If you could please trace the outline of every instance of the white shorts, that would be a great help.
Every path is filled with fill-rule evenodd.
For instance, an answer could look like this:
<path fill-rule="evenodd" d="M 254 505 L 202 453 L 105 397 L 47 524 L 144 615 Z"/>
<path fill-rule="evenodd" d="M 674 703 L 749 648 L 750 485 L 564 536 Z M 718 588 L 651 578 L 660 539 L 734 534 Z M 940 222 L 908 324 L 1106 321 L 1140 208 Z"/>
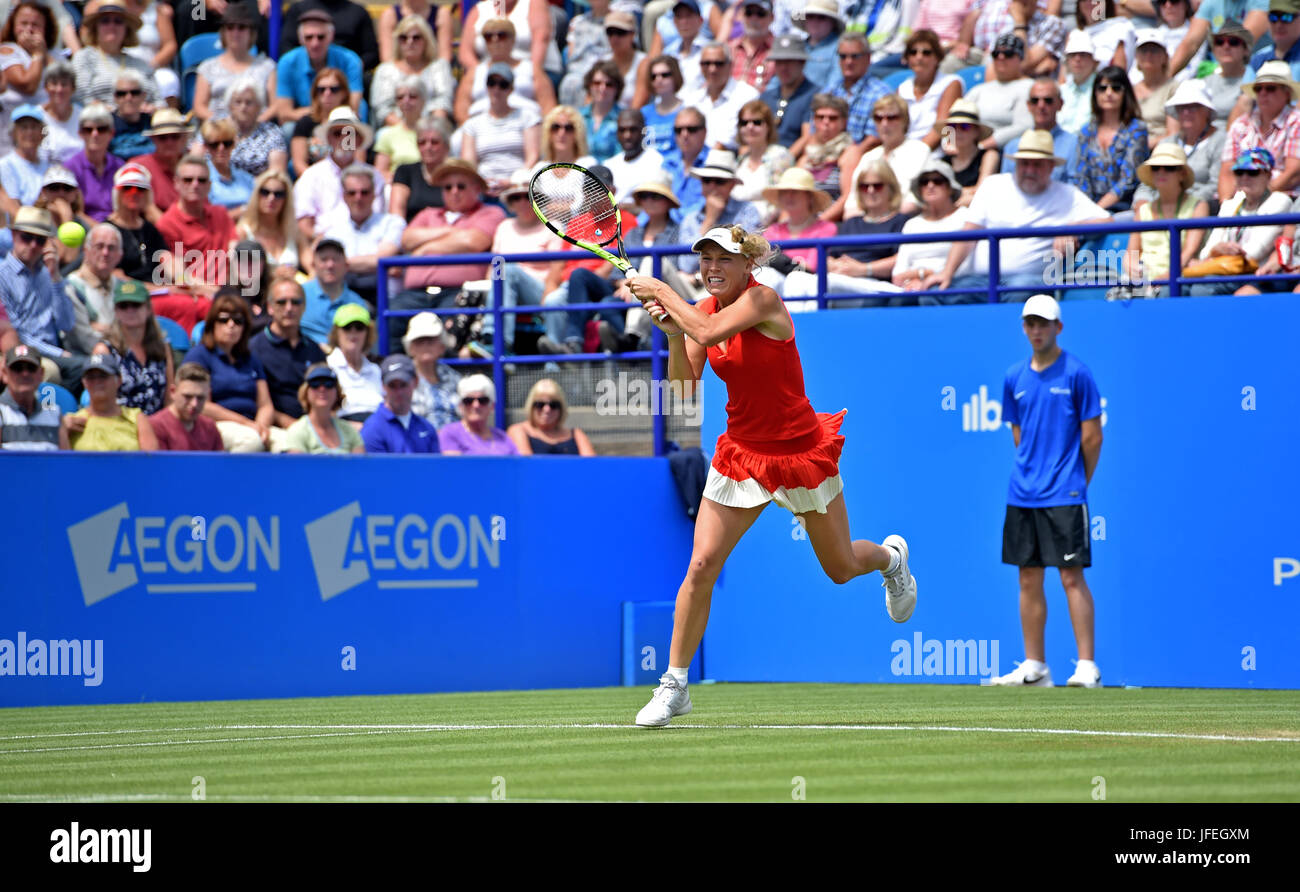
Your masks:
<path fill-rule="evenodd" d="M 702 496 L 722 505 L 738 508 L 752 508 L 772 501 L 794 514 L 814 512 L 825 514 L 831 501 L 843 491 L 841 474 L 826 479 L 814 489 L 799 487 L 792 489 L 781 487 L 772 493 L 756 480 L 751 478 L 743 481 L 736 481 L 720 473 L 711 464 Z"/>

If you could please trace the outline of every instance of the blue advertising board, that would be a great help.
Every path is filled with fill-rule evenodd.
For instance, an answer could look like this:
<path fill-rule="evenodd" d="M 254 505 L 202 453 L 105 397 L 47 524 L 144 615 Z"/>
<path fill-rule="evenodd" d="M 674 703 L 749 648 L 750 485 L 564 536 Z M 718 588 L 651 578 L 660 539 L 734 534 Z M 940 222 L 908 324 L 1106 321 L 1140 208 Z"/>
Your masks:
<path fill-rule="evenodd" d="M 1300 304 L 1289 294 L 1246 299 L 1214 298 L 1130 302 L 1065 301 L 1059 344 L 1089 366 L 1102 393 L 1104 445 L 1089 492 L 1093 567 L 1085 573 L 1095 600 L 1097 657 L 1105 685 L 1300 688 L 1300 466 L 1300 356 L 1287 341 L 1300 327 Z M 727 681 L 972 682 L 1011 671 L 1024 656 L 1018 613 L 1017 569 L 1000 562 L 1006 495 L 1014 452 L 1011 432 L 1002 420 L 1002 385 L 1007 368 L 1030 353 L 1016 305 L 979 306 L 822 312 L 794 316 L 808 394 L 818 412 L 848 410 L 841 470 L 853 536 L 878 542 L 892 532 L 906 536 L 919 589 L 918 608 L 904 626 L 888 621 L 878 573 L 837 587 L 825 578 L 802 532 L 789 514 L 770 505 L 733 552 L 715 593 L 705 645 L 708 677 Z M 1070 675 L 1077 655 L 1059 575 L 1047 570 L 1047 659 L 1059 684 Z M 709 381 L 703 438 L 707 452 L 725 422 L 723 389 Z"/>
<path fill-rule="evenodd" d="M 613 685 L 620 679 L 622 601 L 672 598 L 689 554 L 691 527 L 665 459 L 609 458 L 582 459 L 383 456 L 62 455 L 7 456 L 2 460 L 9 508 L 0 518 L 5 567 L 0 587 L 0 705 L 243 698 Z M 650 557 L 640 531 L 654 530 L 655 554 Z"/>

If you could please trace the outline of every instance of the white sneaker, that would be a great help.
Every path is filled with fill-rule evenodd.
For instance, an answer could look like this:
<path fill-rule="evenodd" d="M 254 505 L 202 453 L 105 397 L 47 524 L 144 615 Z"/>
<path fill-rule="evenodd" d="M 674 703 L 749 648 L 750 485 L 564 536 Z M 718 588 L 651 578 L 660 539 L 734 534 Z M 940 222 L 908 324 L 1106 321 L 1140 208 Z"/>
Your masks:
<path fill-rule="evenodd" d="M 917 588 L 915 579 L 910 573 L 908 566 L 909 550 L 906 541 L 899 535 L 889 535 L 882 544 L 885 548 L 892 548 L 898 552 L 900 560 L 898 568 L 893 575 L 884 575 L 883 585 L 886 590 L 886 605 L 890 618 L 898 624 L 907 621 L 913 613 L 917 597 Z"/>
<path fill-rule="evenodd" d="M 1079 660 L 1075 671 L 1067 681 L 1067 686 L 1073 687 L 1096 688 L 1101 687 L 1101 674 L 1095 662 Z"/>
<path fill-rule="evenodd" d="M 1033 672 L 1026 663 L 1020 663 L 1017 669 L 1005 675 L 992 678 L 989 684 L 997 686 L 1029 686 L 1054 687 L 1051 677 L 1050 668 L 1045 665 L 1040 673 Z"/>
<path fill-rule="evenodd" d="M 692 710 L 692 705 L 687 687 L 681 684 L 670 673 L 665 673 L 660 680 L 660 685 L 655 689 L 650 702 L 637 713 L 636 726 L 650 728 L 667 726 L 673 716 L 689 714 Z"/>

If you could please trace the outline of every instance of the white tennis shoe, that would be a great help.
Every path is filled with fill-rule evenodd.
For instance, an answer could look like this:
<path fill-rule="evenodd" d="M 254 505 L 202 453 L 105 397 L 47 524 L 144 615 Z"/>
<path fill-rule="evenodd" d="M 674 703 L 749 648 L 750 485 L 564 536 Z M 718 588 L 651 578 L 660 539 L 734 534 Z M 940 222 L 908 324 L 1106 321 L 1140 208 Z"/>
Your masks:
<path fill-rule="evenodd" d="M 1027 686 L 1054 687 L 1049 667 L 1044 664 L 1041 672 L 1031 670 L 1027 662 L 1018 664 L 1017 669 L 1005 675 L 992 678 L 990 684 L 996 686 Z"/>
<path fill-rule="evenodd" d="M 669 673 L 664 673 L 648 704 L 637 713 L 635 724 L 640 727 L 652 728 L 665 727 L 669 724 L 673 716 L 689 714 L 692 710 L 692 705 L 687 687 L 681 684 Z"/>
<path fill-rule="evenodd" d="M 909 550 L 907 543 L 901 536 L 895 534 L 887 537 L 881 545 L 894 549 L 899 555 L 899 565 L 894 574 L 890 575 L 883 574 L 883 585 L 886 591 L 886 603 L 888 614 L 893 621 L 900 623 L 907 621 L 913 613 L 917 597 L 917 588 L 915 579 L 910 573 L 908 564 Z"/>
<path fill-rule="evenodd" d="M 1101 673 L 1095 662 L 1090 660 L 1081 660 L 1077 663 L 1075 671 L 1067 681 L 1067 686 L 1072 687 L 1097 688 L 1101 687 Z"/>

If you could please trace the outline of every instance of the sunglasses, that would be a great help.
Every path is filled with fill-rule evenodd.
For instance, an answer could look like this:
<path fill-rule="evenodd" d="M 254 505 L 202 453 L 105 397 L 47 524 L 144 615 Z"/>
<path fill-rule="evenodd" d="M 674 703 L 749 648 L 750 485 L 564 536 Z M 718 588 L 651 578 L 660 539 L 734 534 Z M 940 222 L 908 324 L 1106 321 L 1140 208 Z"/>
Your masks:
<path fill-rule="evenodd" d="M 764 18 L 770 15 L 769 11 L 762 7 L 746 7 L 743 12 L 744 17 L 749 17 Z"/>
<path fill-rule="evenodd" d="M 486 84 L 488 88 L 503 89 L 510 89 L 511 85 L 508 81 L 498 78 L 489 78 Z"/>
<path fill-rule="evenodd" d="M 132 89 L 116 89 L 114 92 L 115 97 L 119 98 L 136 96 L 140 96 L 144 95 L 144 89 L 134 88 Z"/>
<path fill-rule="evenodd" d="M 706 178 L 701 178 L 701 184 L 704 186 L 715 187 L 719 187 L 727 185 L 733 182 L 729 179 L 717 178 L 708 177 Z"/>
<path fill-rule="evenodd" d="M 409 34 L 403 34 L 398 37 L 399 42 L 403 43 L 410 42 L 418 42 L 423 40 L 423 35 L 416 33 Z"/>
<path fill-rule="evenodd" d="M 870 192 L 879 191 L 886 189 L 887 185 L 881 182 L 860 182 L 858 185 L 859 190 Z"/>
<path fill-rule="evenodd" d="M 1268 19 L 1270 23 L 1292 23 L 1296 18 L 1296 13 L 1269 12 Z"/>
<path fill-rule="evenodd" d="M 752 126 L 756 127 L 765 125 L 767 123 L 762 119 L 741 119 L 739 123 L 741 127 L 748 126 Z"/>
<path fill-rule="evenodd" d="M 206 184 L 209 182 L 209 178 L 205 176 L 184 176 L 176 178 L 183 183 L 191 183 Z"/>
<path fill-rule="evenodd" d="M 150 190 L 148 190 L 142 187 L 133 185 L 127 185 L 119 187 L 125 194 L 142 194 Z"/>
<path fill-rule="evenodd" d="M 965 132 L 976 129 L 977 125 L 965 121 L 949 125 L 956 129 Z"/>
<path fill-rule="evenodd" d="M 475 404 L 486 406 L 491 404 L 491 398 L 484 395 L 482 396 L 469 396 L 465 397 L 461 400 L 461 404 L 467 406 Z"/>
<path fill-rule="evenodd" d="M 873 120 L 879 122 L 899 120 L 902 116 L 898 114 L 888 114 L 878 113 L 873 115 Z"/>
<path fill-rule="evenodd" d="M 522 200 L 528 198 L 528 193 L 524 192 L 514 192 L 504 196 L 503 199 L 507 204 Z"/>
<path fill-rule="evenodd" d="M 659 72 L 651 72 L 650 79 L 672 79 L 672 72 L 661 71 Z"/>
<path fill-rule="evenodd" d="M 222 325 L 232 324 L 243 327 L 247 324 L 242 317 L 238 317 L 226 314 L 221 314 L 216 317 L 215 324 Z"/>
<path fill-rule="evenodd" d="M 366 189 L 351 189 L 343 191 L 346 197 L 360 197 L 371 196 L 374 192 L 373 188 L 368 188 Z"/>
<path fill-rule="evenodd" d="M 324 34 L 303 34 L 301 39 L 306 42 L 320 42 L 328 40 L 328 35 Z"/>
<path fill-rule="evenodd" d="M 814 114 L 814 120 L 818 120 L 833 121 L 841 119 L 841 115 L 834 112 L 829 112 L 827 113 L 820 113 Z"/>
<path fill-rule="evenodd" d="M 1031 97 L 1027 100 L 1029 105 L 1053 105 L 1060 100 L 1056 97 Z"/>
<path fill-rule="evenodd" d="M 1160 172 L 1175 172 L 1183 170 L 1180 166 L 1165 165 L 1150 165 L 1150 168 L 1153 173 Z"/>
<path fill-rule="evenodd" d="M 694 134 L 702 131 L 705 129 L 704 125 L 690 125 L 686 126 L 674 126 L 674 133 L 680 135 L 686 133 Z"/>
<path fill-rule="evenodd" d="M 576 126 L 572 123 L 553 123 L 550 127 L 550 132 L 554 133 L 557 132 L 576 132 Z"/>
<path fill-rule="evenodd" d="M 505 40 L 512 37 L 509 32 L 501 31 L 496 31 L 492 32 L 484 32 L 483 37 L 486 42 L 489 42 L 497 40 Z"/>
<path fill-rule="evenodd" d="M 1228 36 L 1222 36 L 1213 38 L 1213 43 L 1215 47 L 1224 46 L 1230 46 L 1234 47 L 1239 46 L 1243 47 L 1247 44 L 1239 38 Z"/>
<path fill-rule="evenodd" d="M 842 61 L 849 60 L 853 60 L 869 55 L 865 52 L 860 52 L 856 53 L 838 53 L 838 58 Z"/>
<path fill-rule="evenodd" d="M 922 187 L 935 185 L 942 186 L 948 185 L 947 181 L 942 176 L 927 176 L 919 179 L 919 185 Z"/>
<path fill-rule="evenodd" d="M 230 139 L 225 140 L 214 140 L 206 144 L 211 148 L 217 149 L 215 148 L 229 149 L 233 148 L 236 140 Z"/>
<path fill-rule="evenodd" d="M 263 187 L 259 187 L 259 196 L 264 198 L 283 199 L 287 196 L 287 190 L 274 190 Z"/>
<path fill-rule="evenodd" d="M 317 85 L 315 92 L 318 93 L 342 93 L 344 89 L 342 86 L 336 85 Z"/>
<path fill-rule="evenodd" d="M 724 67 L 727 63 L 724 61 L 720 60 L 718 61 L 702 61 L 698 64 L 703 68 Z"/>
<path fill-rule="evenodd" d="M 907 56 L 920 56 L 927 57 L 936 55 L 930 47 L 915 47 L 907 51 Z"/>
<path fill-rule="evenodd" d="M 317 379 L 308 382 L 309 389 L 337 389 L 338 383 L 336 379 Z"/>
<path fill-rule="evenodd" d="M 28 243 L 33 243 L 39 245 L 45 245 L 48 241 L 48 237 L 33 234 L 28 232 L 18 231 L 16 234 L 21 241 Z"/>
<path fill-rule="evenodd" d="M 1099 94 L 1106 92 L 1111 92 L 1119 95 L 1124 93 L 1124 88 L 1119 85 L 1101 82 L 1098 82 L 1095 92 Z"/>
<path fill-rule="evenodd" d="M 470 183 L 460 182 L 451 182 L 443 185 L 442 188 L 445 191 L 449 191 L 453 192 L 460 191 L 469 191 L 471 187 Z"/>
<path fill-rule="evenodd" d="M 343 327 L 343 331 L 355 333 L 368 331 L 369 326 L 364 323 L 357 321 L 349 323 Z"/>
<path fill-rule="evenodd" d="M 1252 177 L 1264 175 L 1267 171 L 1257 170 L 1234 170 L 1234 174 L 1239 177 Z"/>
<path fill-rule="evenodd" d="M 114 128 L 110 125 L 83 125 L 79 128 L 81 133 L 86 134 L 96 134 L 103 133 L 110 134 L 114 132 Z"/>
<path fill-rule="evenodd" d="M 629 37 L 633 35 L 633 32 L 623 30 L 614 28 L 607 28 L 605 32 L 608 38 L 621 37 Z"/>
<path fill-rule="evenodd" d="M 279 306 L 301 306 L 305 304 L 305 300 L 301 298 L 282 298 L 274 301 L 274 305 Z"/>
<path fill-rule="evenodd" d="M 996 60 L 1002 59 L 1021 58 L 1021 54 L 1007 50 L 1000 50 L 992 53 L 992 58 Z"/>
<path fill-rule="evenodd" d="M 558 411 L 563 408 L 563 404 L 558 400 L 535 400 L 532 405 L 533 411 L 539 411 L 548 408 Z"/>

